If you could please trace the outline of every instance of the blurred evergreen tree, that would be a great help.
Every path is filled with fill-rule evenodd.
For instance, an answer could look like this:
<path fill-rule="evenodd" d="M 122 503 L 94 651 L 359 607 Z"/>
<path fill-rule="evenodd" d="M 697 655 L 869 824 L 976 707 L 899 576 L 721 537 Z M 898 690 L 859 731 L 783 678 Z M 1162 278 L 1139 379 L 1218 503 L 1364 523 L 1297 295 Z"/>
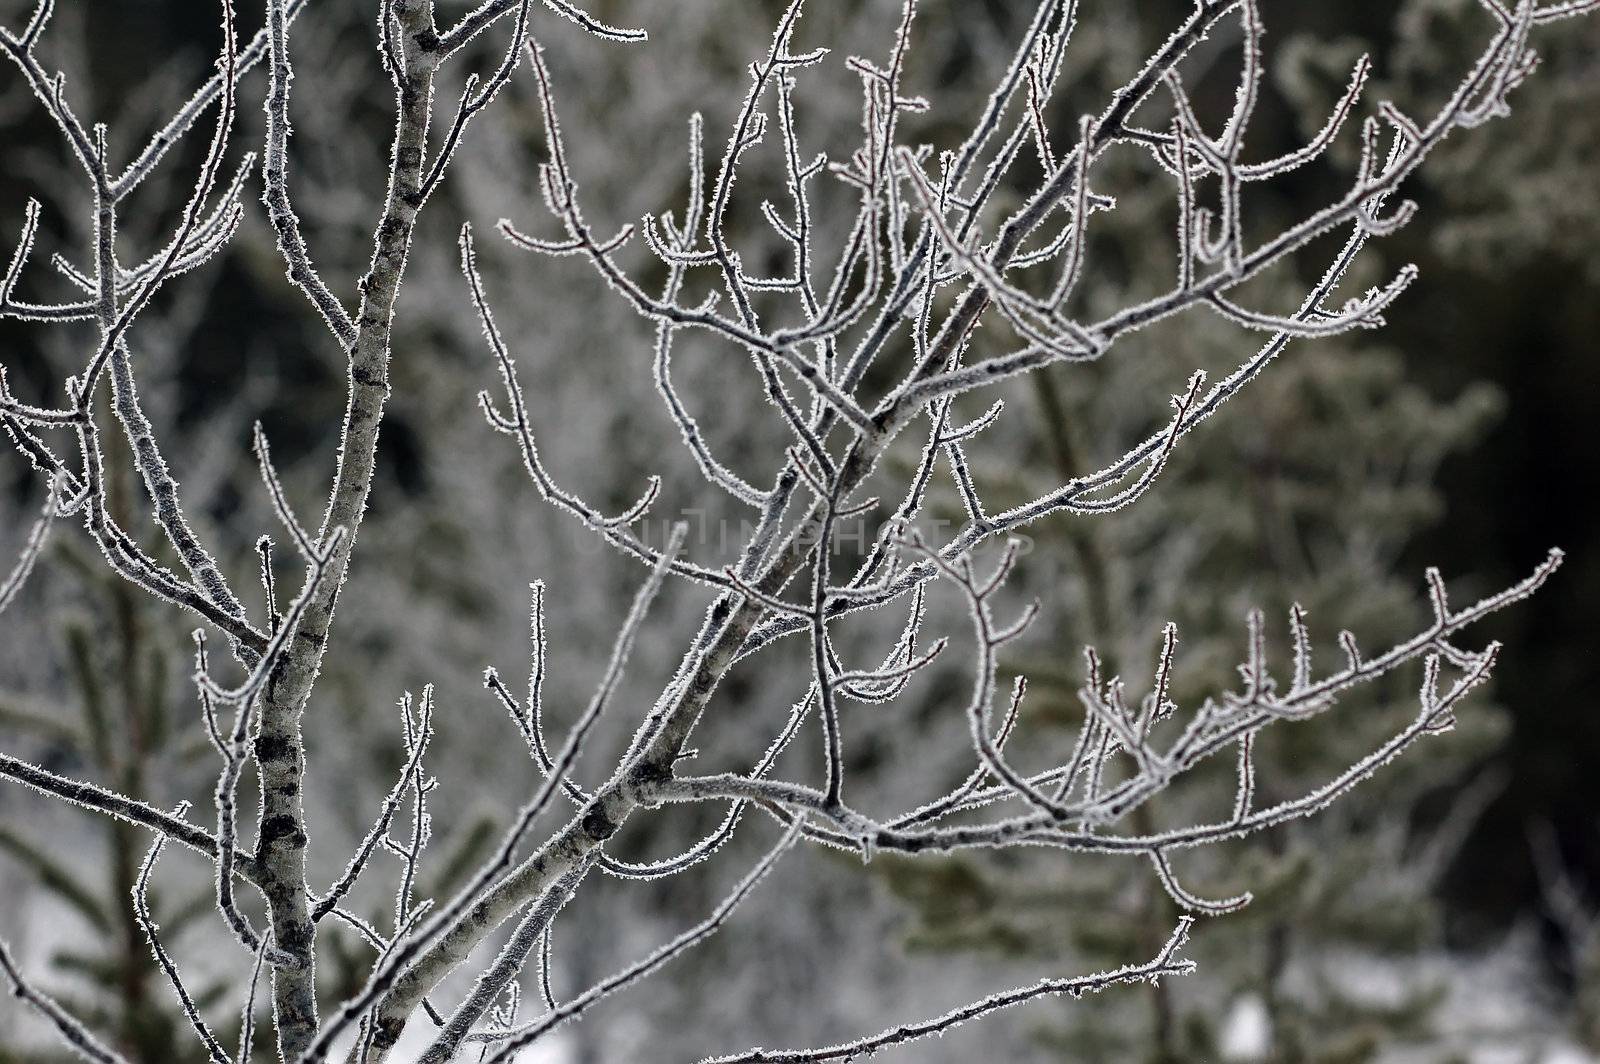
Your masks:
<path fill-rule="evenodd" d="M 193 648 L 175 644 L 173 625 L 162 623 L 163 608 L 108 570 L 76 538 L 58 537 L 53 544 L 54 570 L 69 576 L 57 593 L 65 598 L 48 646 L 61 645 L 68 696 L 59 704 L 0 688 L 0 732 L 25 738 L 41 764 L 105 784 L 153 805 L 167 806 L 209 767 L 215 751 L 187 718 L 199 712 L 184 682 Z M 187 1023 L 133 912 L 132 895 L 151 838 L 146 830 L 110 817 L 73 821 L 73 846 L 51 836 L 49 809 L 37 831 L 0 827 L 0 854 L 24 872 L 34 888 L 11 899 L 36 914 L 65 910 L 88 932 L 50 955 L 48 970 L 55 996 L 130 1059 L 141 1064 L 199 1064 L 210 1059 Z M 181 889 L 149 889 L 149 910 L 169 948 L 188 948 L 194 941 L 185 935 L 215 913 L 215 891 L 210 879 L 191 877 Z M 240 1027 L 234 977 L 209 975 L 188 988 L 225 1040 L 237 1040 Z M 135 504 L 130 464 L 120 459 L 126 446 L 106 416 L 110 497 L 119 521 L 128 522 Z M 79 1059 L 68 1049 L 49 1043 L 38 1049 L 0 1043 L 0 1064 L 44 1064 Z M 270 1030 L 257 1031 L 259 1048 L 270 1049 Z"/>

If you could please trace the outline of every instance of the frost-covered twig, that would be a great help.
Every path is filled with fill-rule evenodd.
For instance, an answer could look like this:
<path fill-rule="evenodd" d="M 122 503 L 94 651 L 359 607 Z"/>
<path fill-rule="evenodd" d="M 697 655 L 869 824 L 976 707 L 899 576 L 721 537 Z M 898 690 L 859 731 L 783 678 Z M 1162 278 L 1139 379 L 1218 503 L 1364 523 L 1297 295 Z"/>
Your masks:
<path fill-rule="evenodd" d="M 143 802 L 91 783 L 66 777 L 20 759 L 0 753 L 0 775 L 62 800 L 163 834 L 206 856 L 215 857 L 218 851 L 216 838 L 203 829 Z M 238 871 L 252 880 L 261 874 L 253 861 L 241 860 Z"/>
<path fill-rule="evenodd" d="M 39 1012 L 55 1029 L 65 1043 L 80 1056 L 97 1064 L 127 1064 L 126 1059 L 107 1046 L 51 997 L 35 988 L 23 977 L 4 941 L 0 941 L 0 966 L 11 985 L 13 995 Z"/>
<path fill-rule="evenodd" d="M 289 119 L 289 92 L 293 75 L 288 53 L 286 0 L 267 0 L 267 29 L 270 82 L 266 104 L 267 128 L 266 145 L 262 160 L 263 202 L 276 235 L 279 249 L 286 261 L 289 280 L 304 292 L 322 316 L 342 346 L 349 348 L 356 340 L 356 328 L 346 311 L 313 266 L 287 191 Z"/>
<path fill-rule="evenodd" d="M 215 1036 L 203 1020 L 193 999 L 186 987 L 179 971 L 160 939 L 159 928 L 150 912 L 149 903 L 149 878 L 167 840 L 159 835 L 152 845 L 141 865 L 133 890 L 133 905 L 135 917 L 158 964 L 178 999 L 185 1018 L 204 1046 L 214 1064 L 231 1064 L 230 1059 Z M 177 809 L 179 816 L 188 807 L 186 802 Z"/>
<path fill-rule="evenodd" d="M 798 820 L 780 840 L 736 885 L 704 920 L 675 937 L 635 963 L 597 983 L 570 1001 L 559 1005 L 541 1018 L 522 1027 L 472 1036 L 475 1041 L 504 1042 L 490 1060 L 490 1064 L 502 1064 L 513 1059 L 520 1048 L 531 1044 L 543 1035 L 581 1014 L 603 998 L 647 976 L 716 933 L 738 906 L 760 882 L 799 836 Z"/>
<path fill-rule="evenodd" d="M 485 895 L 495 881 L 512 863 L 512 858 L 529 829 L 550 802 L 583 749 L 584 742 L 608 702 L 642 622 L 686 536 L 687 527 L 679 523 L 660 562 L 636 596 L 616 642 L 605 673 L 589 705 L 573 727 L 538 791 L 520 812 L 498 846 L 493 857 L 475 870 L 469 881 L 446 906 L 415 935 L 403 942 L 397 931 L 394 950 L 374 969 L 360 993 L 345 1003 L 336 1019 L 325 1025 L 303 1055 L 308 1062 L 324 1059 L 338 1033 L 364 1018 L 375 1003 L 379 1006 L 369 1022 L 381 1050 L 393 1045 L 411 1008 L 430 987 L 429 979 L 441 977 L 453 958 L 441 950 L 417 959 L 435 938 L 449 944 L 452 935 L 461 936 L 465 927 L 470 935 L 484 925 Z M 563 874 L 584 855 L 574 854 Z"/>
<path fill-rule="evenodd" d="M 1030 985 L 1003 991 L 956 1008 L 933 1019 L 899 1025 L 860 1039 L 815 1049 L 775 1050 L 753 1049 L 744 1053 L 705 1059 L 701 1064 L 798 1064 L 834 1060 L 854 1060 L 891 1047 L 934 1036 L 991 1013 L 1044 996 L 1064 996 L 1075 999 L 1125 983 L 1158 981 L 1161 977 L 1186 975 L 1194 970 L 1194 963 L 1179 957 L 1193 922 L 1191 917 L 1182 917 L 1160 952 L 1151 961 L 1089 976 L 1060 979 L 1046 979 Z"/>
<path fill-rule="evenodd" d="M 0 613 L 4 612 L 21 589 L 45 545 L 52 523 L 57 515 L 59 500 L 59 478 L 54 478 L 51 483 L 42 514 L 31 528 L 17 561 L 0 585 Z"/>

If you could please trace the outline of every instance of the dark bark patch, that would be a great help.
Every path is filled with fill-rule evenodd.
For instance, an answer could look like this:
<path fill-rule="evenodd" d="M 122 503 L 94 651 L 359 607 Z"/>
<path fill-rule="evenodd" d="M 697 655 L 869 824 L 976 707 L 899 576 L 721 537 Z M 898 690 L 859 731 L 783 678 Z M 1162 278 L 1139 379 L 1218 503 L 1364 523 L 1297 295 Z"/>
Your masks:
<path fill-rule="evenodd" d="M 305 846 L 307 839 L 294 817 L 287 814 L 281 814 L 264 819 L 260 828 L 260 847 L 264 849 L 280 844 L 293 848 L 301 848 Z"/>
<path fill-rule="evenodd" d="M 620 828 L 620 824 L 613 820 L 603 806 L 596 804 L 585 815 L 582 822 L 582 827 L 585 833 L 593 838 L 602 840 L 610 837 Z"/>
<path fill-rule="evenodd" d="M 258 761 L 265 764 L 283 761 L 292 761 L 298 759 L 298 746 L 288 738 L 279 734 L 267 733 L 259 736 L 255 743 L 255 751 Z"/>

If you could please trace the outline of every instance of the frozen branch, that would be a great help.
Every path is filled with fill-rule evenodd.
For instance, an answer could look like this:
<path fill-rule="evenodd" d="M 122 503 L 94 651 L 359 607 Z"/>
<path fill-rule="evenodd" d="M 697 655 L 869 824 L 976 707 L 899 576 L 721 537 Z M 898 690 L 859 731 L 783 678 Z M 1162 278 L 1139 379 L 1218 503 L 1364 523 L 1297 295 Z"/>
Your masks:
<path fill-rule="evenodd" d="M 704 1064 L 798 1064 L 834 1060 L 852 1060 L 891 1047 L 934 1036 L 991 1013 L 1044 996 L 1064 996 L 1075 999 L 1129 982 L 1155 982 L 1165 976 L 1182 976 L 1194 971 L 1194 963 L 1178 958 L 1193 922 L 1186 917 L 1180 921 L 1158 955 L 1147 963 L 1072 979 L 1047 979 L 1031 985 L 997 993 L 952 1010 L 930 1020 L 900 1025 L 861 1039 L 816 1049 L 782 1050 L 753 1049 L 745 1053 L 705 1059 Z"/>

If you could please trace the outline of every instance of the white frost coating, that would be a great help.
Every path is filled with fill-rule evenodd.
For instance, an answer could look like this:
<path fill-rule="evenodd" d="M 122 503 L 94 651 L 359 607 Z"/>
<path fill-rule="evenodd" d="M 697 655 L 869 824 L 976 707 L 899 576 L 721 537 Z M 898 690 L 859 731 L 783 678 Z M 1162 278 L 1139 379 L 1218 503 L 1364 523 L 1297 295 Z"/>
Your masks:
<path fill-rule="evenodd" d="M 549 1034 L 718 933 L 784 852 L 810 842 L 860 856 L 1029 847 L 1131 855 L 1185 913 L 1220 915 L 1250 902 L 1246 885 L 1185 884 L 1182 852 L 1313 815 L 1421 740 L 1450 728 L 1499 652 L 1462 643 L 1471 624 L 1532 594 L 1561 563 L 1556 550 L 1525 579 L 1466 608 L 1452 607 L 1442 575 L 1426 572 L 1432 622 L 1381 651 L 1340 632 L 1342 668 L 1314 668 L 1314 628 L 1299 605 L 1287 618 L 1288 672 L 1280 682 L 1260 612 L 1245 618 L 1237 688 L 1194 699 L 1174 695 L 1184 664 L 1175 625 L 1163 628 L 1148 692 L 1134 692 L 1087 649 L 1078 733 L 1045 769 L 1018 767 L 1028 682 L 1019 675 L 999 708 L 1000 652 L 1035 615 L 1005 600 L 1022 528 L 1046 519 L 1090 520 L 1143 498 L 1193 430 L 1264 373 L 1291 342 L 1372 328 L 1418 278 L 1414 267 L 1340 303 L 1335 297 L 1360 250 L 1418 217 L 1416 203 L 1388 201 L 1448 134 L 1508 114 L 1508 94 L 1532 72 L 1535 29 L 1600 7 L 1600 2 L 1484 4 L 1496 27 L 1476 62 L 1431 115 L 1380 101 L 1355 124 L 1371 64 L 1362 56 L 1320 130 L 1302 147 L 1265 162 L 1244 162 L 1267 61 L 1256 0 L 1201 0 L 1099 110 L 1052 129 L 1077 3 L 1040 3 L 978 115 L 939 114 L 957 150 L 906 140 L 907 114 L 938 114 L 937 94 L 913 92 L 919 5 L 905 0 L 888 42 L 840 41 L 798 52 L 803 3 L 788 3 L 727 109 L 734 114 L 714 177 L 705 175 L 703 119 L 692 115 L 686 201 L 602 238 L 592 230 L 537 32 L 549 16 L 528 0 L 488 0 L 441 31 L 430 0 L 381 2 L 372 66 L 393 81 L 397 117 L 385 200 L 353 315 L 317 273 L 288 196 L 290 27 L 302 0 L 269 0 L 266 28 L 241 51 L 226 2 L 218 70 L 119 174 L 110 167 L 106 129 L 79 121 L 64 82 L 34 55 L 52 7 L 44 0 L 19 35 L 0 29 L 0 44 L 85 175 L 94 205 L 88 267 L 52 260 L 84 298 L 43 304 L 19 298 L 41 221 L 31 202 L 0 285 L 0 316 L 43 326 L 90 321 L 99 335 L 60 407 L 23 402 L 0 375 L 0 425 L 49 488 L 45 511 L 0 588 L 0 610 L 13 601 L 55 520 L 78 518 L 120 578 L 224 634 L 245 679 L 229 687 L 216 680 L 199 631 L 194 679 L 202 727 L 218 753 L 215 833 L 127 796 L 0 754 L 0 776 L 156 833 L 134 895 L 135 915 L 198 1043 L 219 1064 L 230 1058 L 202 1017 L 146 903 L 157 855 L 173 839 L 213 861 L 218 915 L 236 940 L 248 1040 L 257 986 L 266 976 L 277 1045 L 285 1061 L 402 1060 L 407 1021 L 428 1015 L 427 1061 L 550 1051 Z M 546 740 L 545 689 L 552 651 L 543 582 L 532 585 L 529 690 L 521 702 L 485 661 L 484 681 L 526 744 L 537 786 L 452 897 L 428 898 L 421 870 L 432 837 L 430 743 L 457 715 L 436 710 L 433 687 L 401 699 L 401 770 L 335 881 L 320 894 L 307 882 L 302 715 L 315 688 L 370 489 L 389 376 L 393 312 L 417 216 L 446 178 L 468 129 L 517 75 L 525 51 L 548 159 L 534 178 L 549 219 L 499 227 L 514 247 L 586 265 L 650 327 L 648 373 L 705 486 L 756 511 L 733 562 L 698 559 L 682 522 L 659 547 L 639 527 L 663 488 L 659 477 L 619 513 L 564 487 L 547 467 L 518 370 L 522 339 L 501 333 L 490 294 L 524 282 L 484 275 L 468 225 L 458 230 L 464 304 L 478 322 L 503 394 L 479 396 L 488 424 L 514 440 L 538 495 L 647 571 L 587 705 L 558 745 Z M 225 250 L 241 224 L 249 160 L 223 185 L 241 75 L 265 57 L 269 66 L 263 198 L 285 267 L 348 360 L 348 393 L 335 484 L 317 532 L 295 516 L 257 424 L 262 493 L 306 566 L 300 589 L 279 609 L 269 541 L 255 528 L 266 609 L 250 610 L 191 528 L 137 390 L 132 328 L 159 289 Z M 1194 371 L 1163 425 L 1099 469 L 1002 505 L 985 501 L 1004 404 L 962 425 L 957 399 L 1052 365 L 1114 357 L 1119 339 L 1167 316 L 1206 313 L 1268 338 L 1213 384 Z M 622 879 L 663 879 L 721 858 L 752 810 L 778 823 L 783 834 L 698 924 L 563 1002 L 550 985 L 551 923 L 596 867 Z M 909 809 L 870 809 L 846 778 L 855 708 L 916 699 L 935 664 L 966 653 L 972 672 L 959 784 Z M 1093 270 L 1092 221 L 1116 208 L 1103 158 L 1112 146 L 1145 152 L 1176 204 L 1176 264 L 1151 299 L 1086 311 L 1076 296 Z M 1276 798 L 1261 732 L 1336 711 L 1343 694 L 1409 667 L 1419 674 L 1414 716 L 1394 734 L 1303 794 Z M 1037 997 L 1088 993 L 1188 973 L 1186 914 L 1155 953 L 1104 972 L 1038 981 L 836 1045 L 714 1057 L 723 1062 L 844 1060 L 939 1033 Z M 748 770 L 689 774 L 696 731 L 714 746 L 718 688 L 734 664 L 800 632 L 807 642 L 805 685 L 785 692 Z M 672 362 L 686 329 L 748 358 L 784 443 L 731 464 L 714 449 L 703 396 L 679 389 Z M 171 237 L 124 268 L 117 260 L 117 209 L 214 102 L 218 121 Z M 1344 191 L 1255 243 L 1240 190 L 1326 158 L 1342 131 L 1359 126 L 1360 157 Z M 628 706 L 619 686 L 657 598 L 673 580 L 713 599 L 651 705 Z M 166 569 L 113 516 L 94 405 L 106 378 L 155 522 L 187 572 Z M 1191 106 L 1180 63 L 1209 31 L 1236 17 L 1242 37 L 1235 102 L 1221 131 L 1207 131 Z M 722 818 L 686 850 L 631 862 L 606 851 L 617 831 L 667 805 L 713 805 Z M 316 1013 L 317 926 L 332 916 L 377 951 L 358 990 L 325 1017 Z M 1218 756 L 1237 766 L 1232 803 L 1159 830 L 1135 814 L 1182 777 Z M 808 86 L 825 77 L 860 85 L 860 146 L 835 157 L 807 146 Z M 1344 243 L 1290 310 L 1252 305 L 1245 284 L 1332 233 Z M 434 77 L 481 35 L 505 30 L 483 73 L 468 75 L 445 129 L 429 132 Z M 0 962 L 12 986 L 81 1056 L 121 1059 L 23 976 L 2 944 Z M 629 713 L 632 739 L 592 786 L 572 776 L 601 716 Z M 517 929 L 446 1016 L 429 998 L 506 923 Z M 930 484 L 947 466 L 964 516 L 953 536 L 929 538 Z M 382 929 L 340 904 L 393 856 Z M 237 788 L 252 761 L 263 788 L 254 853 L 240 851 Z M 926 636 L 942 584 L 966 604 L 971 636 Z M 760 264 L 731 221 L 741 209 L 764 220 L 782 254 Z M 638 41 L 644 32 L 606 26 L 568 0 L 541 5 L 600 39 Z M 896 609 L 887 649 L 840 624 L 850 613 Z M 1240 1019 L 1230 1051 L 1241 1059 L 1266 1052 Z M 258 930 L 237 895 L 259 888 L 269 920 Z M 543 1010 L 516 980 L 531 960 L 538 968 Z M 926 416 L 927 435 L 892 453 L 904 431 Z M 661 284 L 638 272 L 634 234 Z M 801 737 L 814 709 L 821 741 Z M 857 521 L 872 534 L 842 548 Z M 779 196 L 745 205 L 749 188 Z M 968 349 L 986 324 L 984 356 Z"/>

